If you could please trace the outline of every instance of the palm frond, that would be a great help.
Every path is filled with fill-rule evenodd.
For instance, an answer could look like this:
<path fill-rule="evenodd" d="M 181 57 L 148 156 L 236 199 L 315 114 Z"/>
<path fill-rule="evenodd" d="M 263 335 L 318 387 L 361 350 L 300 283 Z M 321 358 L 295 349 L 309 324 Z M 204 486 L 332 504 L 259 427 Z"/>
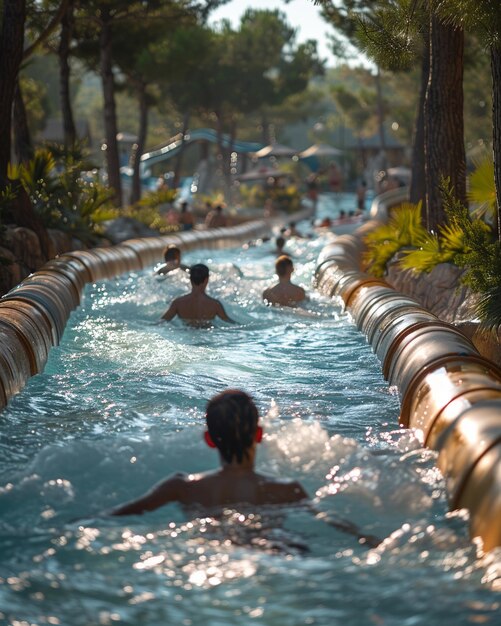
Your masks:
<path fill-rule="evenodd" d="M 438 264 L 443 262 L 443 256 L 438 236 L 432 233 L 427 232 L 417 242 L 420 247 L 401 251 L 403 252 L 398 264 L 402 269 L 406 270 L 410 269 L 417 273 L 428 273 Z"/>
<path fill-rule="evenodd" d="M 425 237 L 426 231 L 422 224 L 422 206 L 421 202 L 415 204 L 407 202 L 395 208 L 392 212 L 389 223 L 394 229 L 402 246 L 416 246 L 421 238 Z"/>
<path fill-rule="evenodd" d="M 479 163 L 469 177 L 469 188 L 467 194 L 468 200 L 474 204 L 473 215 L 478 218 L 486 214 L 493 217 L 496 207 L 496 193 L 494 171 L 494 163 L 491 156 L 487 156 Z"/>
<path fill-rule="evenodd" d="M 394 240 L 386 240 L 371 248 L 363 255 L 363 260 L 364 264 L 373 275 L 377 277 L 382 277 L 386 271 L 387 264 L 401 248 L 399 242 Z"/>
<path fill-rule="evenodd" d="M 394 208 L 387 223 L 383 224 L 367 235 L 365 239 L 367 250 L 364 256 L 364 260 L 370 272 L 377 276 L 383 276 L 387 264 L 396 253 L 403 248 L 410 246 L 414 246 L 427 234 L 421 222 L 421 204 L 404 203 Z"/>
<path fill-rule="evenodd" d="M 454 262 L 455 257 L 459 254 L 465 254 L 467 251 L 467 246 L 463 230 L 458 225 L 450 225 L 446 224 L 439 227 L 439 235 L 440 245 L 443 256 L 443 262 Z"/>
<path fill-rule="evenodd" d="M 486 330 L 498 330 L 501 325 L 501 284 L 499 283 L 490 288 L 481 295 L 476 308 L 476 312 L 481 322 L 481 327 Z"/>

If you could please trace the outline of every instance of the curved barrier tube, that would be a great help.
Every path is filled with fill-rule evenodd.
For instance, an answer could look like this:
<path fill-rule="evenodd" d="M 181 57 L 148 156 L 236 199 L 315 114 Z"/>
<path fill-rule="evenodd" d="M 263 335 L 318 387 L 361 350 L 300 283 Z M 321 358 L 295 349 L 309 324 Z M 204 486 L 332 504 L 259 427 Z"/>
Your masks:
<path fill-rule="evenodd" d="M 360 271 L 363 248 L 362 236 L 378 225 L 389 207 L 405 199 L 405 192 L 395 190 L 377 198 L 371 209 L 372 220 L 362 225 L 355 234 L 341 236 L 321 254 L 315 277 L 317 288 L 324 293 L 341 298 L 360 329 L 365 332 L 380 359 L 388 364 L 388 379 L 399 387 L 402 403 L 401 423 L 425 431 L 426 441 L 439 452 L 439 466 L 446 478 L 451 506 L 466 506 L 470 511 L 472 536 L 481 536 L 485 551 L 501 544 L 501 371 L 494 364 L 480 356 L 468 339 L 452 327 L 439 321 L 416 302 L 394 291 L 384 282 Z M 263 221 L 235 227 L 191 232 L 162 237 L 133 239 L 113 247 L 67 253 L 51 261 L 0 300 L 0 409 L 23 387 L 29 377 L 43 368 L 50 345 L 58 344 L 71 311 L 77 306 L 86 283 L 145 268 L 161 261 L 165 247 L 174 244 L 185 250 L 201 247 L 228 247 L 269 233 L 269 224 Z M 429 406 L 433 406 L 433 418 L 428 420 Z M 12 309 L 18 307 L 20 312 L 13 314 Z"/>
<path fill-rule="evenodd" d="M 494 521 L 501 519 L 501 446 L 498 444 L 486 452 L 471 471 L 461 493 L 457 497 L 456 507 L 466 508 L 471 512 L 470 527 L 471 535 L 481 537 L 483 542 L 483 547 L 486 552 L 501 545 L 501 535 L 500 524 Z"/>
<path fill-rule="evenodd" d="M 21 341 L 16 331 L 3 324 L 0 328 L 0 344 L 2 348 L 0 355 L 0 372 L 1 370 L 0 383 L 2 389 L 0 396 L 4 396 L 8 399 L 21 390 L 27 380 L 31 375 L 30 351 L 26 349 L 26 343 Z"/>
<path fill-rule="evenodd" d="M 451 508 L 466 507 L 470 513 L 470 532 L 472 537 L 480 537 L 485 551 L 501 545 L 501 368 L 480 355 L 469 339 L 453 326 L 441 321 L 411 298 L 397 292 L 383 281 L 371 278 L 360 269 L 363 252 L 363 237 L 387 218 L 387 210 L 407 199 L 405 190 L 394 190 L 376 198 L 371 208 L 371 221 L 366 222 L 351 236 L 340 236 L 319 255 L 315 278 L 316 287 L 324 294 L 341 299 L 359 329 L 364 333 L 382 364 L 383 373 L 392 385 L 397 386 L 401 401 L 400 423 L 404 426 L 416 428 L 424 444 L 438 451 L 438 466 L 444 474 Z"/>
<path fill-rule="evenodd" d="M 448 424 L 473 402 L 471 395 L 479 391 L 497 391 L 501 389 L 501 380 L 496 367 L 492 364 L 485 362 L 475 363 L 462 360 L 449 361 L 424 377 L 416 387 L 413 394 L 404 398 L 406 402 L 405 410 L 402 404 L 401 422 L 404 426 L 415 428 L 423 433 L 424 443 L 430 447 L 434 447 L 434 441 L 442 429 L 437 422 L 443 418 Z"/>
<path fill-rule="evenodd" d="M 28 357 L 30 368 L 30 376 L 42 371 L 46 363 L 51 346 L 51 340 L 52 338 L 51 329 L 44 325 L 39 327 L 36 321 L 36 316 L 32 316 L 21 310 L 17 310 L 13 308 L 7 309 L 0 309 L 0 327 L 13 330 L 22 344 Z"/>
<path fill-rule="evenodd" d="M 464 411 L 441 435 L 438 465 L 446 479 L 449 498 L 454 508 L 467 481 L 468 476 L 479 461 L 488 451 L 497 446 L 501 446 L 501 424 L 499 417 L 501 410 L 501 399 L 499 395 L 476 403 Z"/>

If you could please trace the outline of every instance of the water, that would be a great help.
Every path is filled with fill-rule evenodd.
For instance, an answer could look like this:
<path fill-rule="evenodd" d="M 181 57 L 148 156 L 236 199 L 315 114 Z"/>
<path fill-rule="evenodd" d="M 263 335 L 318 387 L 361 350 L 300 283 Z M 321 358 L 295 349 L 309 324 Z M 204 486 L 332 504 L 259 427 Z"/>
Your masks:
<path fill-rule="evenodd" d="M 53 350 L 44 373 L 33 378 L 0 416 L 0 625 L 84 625 L 213 626 L 378 625 L 500 624 L 501 612 L 501 561 L 497 553 L 478 559 L 475 545 L 469 540 L 465 513 L 448 513 L 443 479 L 435 467 L 434 453 L 422 449 L 413 432 L 397 428 L 398 399 L 382 378 L 376 357 L 342 310 L 311 290 L 311 279 L 318 253 L 329 238 L 325 235 L 314 240 L 297 240 L 287 243 L 296 263 L 295 280 L 311 292 L 307 310 L 273 310 L 262 305 L 261 292 L 271 281 L 273 264 L 272 241 L 236 251 L 194 251 L 182 258 L 186 263 L 207 261 L 212 270 L 209 292 L 222 300 L 238 325 L 218 324 L 210 330 L 187 329 L 180 323 L 156 324 L 171 299 L 188 288 L 184 274 L 160 280 L 148 271 L 87 287 L 82 307 L 73 313 L 61 345 Z M 174 504 L 140 517 L 112 518 L 99 513 L 140 494 L 157 481 L 175 470 L 194 471 L 217 467 L 217 456 L 202 443 L 204 405 L 209 397 L 230 385 L 252 393 L 263 417 L 265 439 L 258 452 L 258 470 L 299 479 L 312 497 L 314 510 L 287 508 L 279 510 L 228 509 L 221 519 L 192 519 Z M 352 521 L 365 532 L 385 539 L 378 548 L 370 549 L 331 524 L 340 519 Z M 320 214 L 339 210 L 328 196 L 321 197 Z M 349 210 L 352 197 L 342 197 L 337 203 Z"/>

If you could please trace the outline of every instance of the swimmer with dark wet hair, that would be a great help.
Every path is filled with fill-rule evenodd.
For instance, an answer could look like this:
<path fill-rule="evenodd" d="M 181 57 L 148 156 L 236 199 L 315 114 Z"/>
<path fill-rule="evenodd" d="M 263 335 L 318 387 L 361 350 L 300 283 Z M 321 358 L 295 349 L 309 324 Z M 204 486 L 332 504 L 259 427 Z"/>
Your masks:
<path fill-rule="evenodd" d="M 284 250 L 286 240 L 283 236 L 279 235 L 275 240 L 276 248 L 273 252 L 278 256 L 280 256 L 287 253 Z"/>
<path fill-rule="evenodd" d="M 187 295 L 176 298 L 162 317 L 163 320 L 169 321 L 173 319 L 176 315 L 191 325 L 198 327 L 204 327 L 212 320 L 217 317 L 227 322 L 234 322 L 227 314 L 222 304 L 217 300 L 206 294 L 206 290 L 209 279 L 209 268 L 203 264 L 195 264 L 189 268 L 191 287 L 191 292 Z"/>
<path fill-rule="evenodd" d="M 275 271 L 279 279 L 278 283 L 272 287 L 265 290 L 262 295 L 263 299 L 269 304 L 283 306 L 294 306 L 307 299 L 305 290 L 301 287 L 292 283 L 291 278 L 294 268 L 293 262 L 288 255 L 282 255 L 277 260 L 275 264 Z"/>
<path fill-rule="evenodd" d="M 189 267 L 181 263 L 181 250 L 175 244 L 171 244 L 167 246 L 164 252 L 164 264 L 159 267 L 156 272 L 157 275 L 163 275 L 167 274 L 172 271 L 179 269 L 184 271 L 188 271 Z"/>
<path fill-rule="evenodd" d="M 295 221 L 291 221 L 288 228 L 285 233 L 287 236 L 292 237 L 303 238 L 303 234 L 297 229 Z"/>
<path fill-rule="evenodd" d="M 298 481 L 287 479 L 281 479 L 256 472 L 254 468 L 257 443 L 261 442 L 263 430 L 259 424 L 258 411 L 251 397 L 241 390 L 229 389 L 212 398 L 207 404 L 205 440 L 210 447 L 218 450 L 221 464 L 220 469 L 197 474 L 176 473 L 155 486 L 143 496 L 113 509 L 110 514 L 117 515 L 141 514 L 158 508 L 170 502 L 177 502 L 187 506 L 196 506 L 212 509 L 245 503 L 255 505 L 273 505 L 294 503 L 307 500 L 308 495 Z"/>
<path fill-rule="evenodd" d="M 196 474 L 176 473 L 156 485 L 139 498 L 113 508 L 108 514 L 116 516 L 143 514 L 175 501 L 190 509 L 197 508 L 218 515 L 225 509 L 238 505 L 249 505 L 260 506 L 297 504 L 304 507 L 318 519 L 338 530 L 355 536 L 361 544 L 374 547 L 380 543 L 380 539 L 363 533 L 357 526 L 336 516 L 333 520 L 328 513 L 317 511 L 300 483 L 296 480 L 279 478 L 256 472 L 254 468 L 257 444 L 261 442 L 263 433 L 257 408 L 251 397 L 241 390 L 229 389 L 211 398 L 207 405 L 205 418 L 207 428 L 203 435 L 208 446 L 218 450 L 221 465 L 219 469 Z"/>

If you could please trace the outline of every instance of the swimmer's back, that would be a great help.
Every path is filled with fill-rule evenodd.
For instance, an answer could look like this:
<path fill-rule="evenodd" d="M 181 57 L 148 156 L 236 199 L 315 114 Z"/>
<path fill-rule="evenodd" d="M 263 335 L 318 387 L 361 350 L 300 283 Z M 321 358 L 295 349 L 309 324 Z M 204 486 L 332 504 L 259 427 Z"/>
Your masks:
<path fill-rule="evenodd" d="M 172 319 L 176 314 L 185 321 L 197 325 L 201 322 L 213 321 L 217 316 L 226 321 L 231 321 L 226 314 L 224 308 L 220 302 L 204 293 L 191 293 L 177 298 L 163 317 L 165 319 Z"/>
<path fill-rule="evenodd" d="M 306 293 L 303 288 L 293 284 L 285 285 L 278 284 L 273 287 L 266 289 L 263 293 L 263 299 L 274 305 L 285 306 L 295 306 L 306 299 Z"/>
<path fill-rule="evenodd" d="M 254 472 L 243 472 L 227 471 L 223 469 L 201 474 L 191 474 L 177 473 L 156 487 L 154 499 L 162 502 L 165 498 L 169 501 L 176 501 L 185 506 L 194 506 L 210 509 L 244 503 L 258 506 L 288 504 L 299 502 L 308 498 L 306 493 L 298 481 L 286 479 L 279 479 Z"/>

